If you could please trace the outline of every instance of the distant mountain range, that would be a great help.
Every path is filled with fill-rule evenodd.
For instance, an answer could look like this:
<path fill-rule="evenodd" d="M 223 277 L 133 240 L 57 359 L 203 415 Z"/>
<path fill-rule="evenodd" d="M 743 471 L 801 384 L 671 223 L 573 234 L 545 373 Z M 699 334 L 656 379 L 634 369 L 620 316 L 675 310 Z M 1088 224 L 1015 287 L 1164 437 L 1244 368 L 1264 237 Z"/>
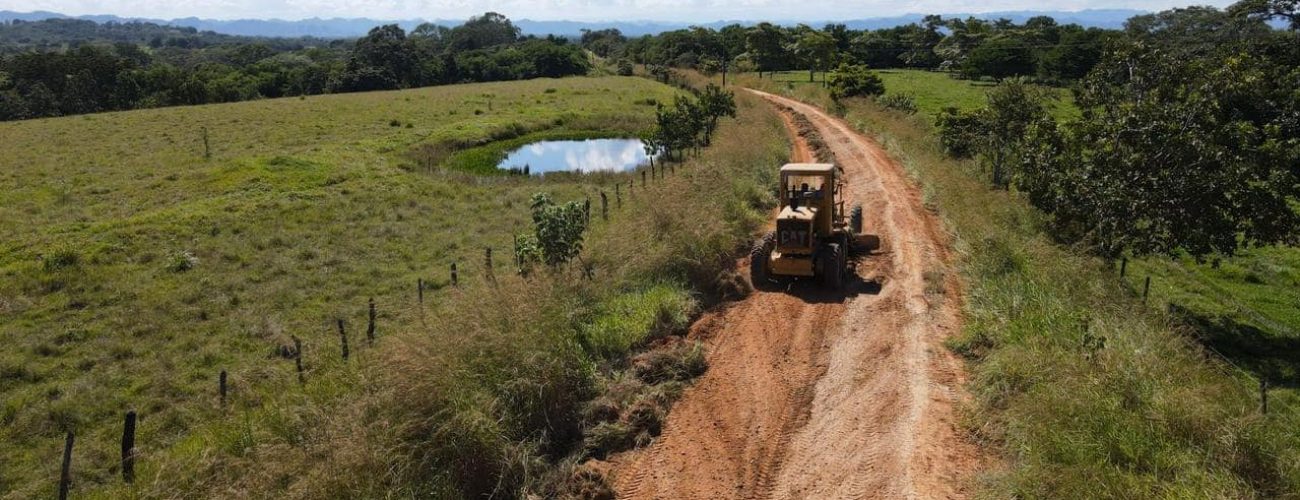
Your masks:
<path fill-rule="evenodd" d="M 364 35 L 373 27 L 386 24 L 397 24 L 408 30 L 425 21 L 420 19 L 394 20 L 382 20 L 363 18 L 315 18 L 299 20 L 259 19 L 222 20 L 192 18 L 170 19 L 126 18 L 110 15 L 68 16 L 60 13 L 40 11 L 27 13 L 0 10 L 0 23 L 13 20 L 32 21 L 55 18 L 67 18 L 89 20 L 101 23 L 142 21 L 165 25 L 191 27 L 201 30 L 233 35 L 271 37 L 293 37 L 350 38 Z M 686 23 L 647 21 L 580 22 L 576 21 L 537 21 L 524 19 L 514 21 L 524 34 L 541 35 L 577 35 L 584 29 L 618 28 L 625 36 L 639 36 L 695 26 L 718 28 L 731 24 L 753 25 L 758 21 L 718 21 L 703 23 Z M 1107 10 L 1059 11 L 1014 11 L 973 14 L 944 14 L 945 18 L 970 16 L 986 19 L 1006 18 L 1019 23 L 1033 16 L 1050 16 L 1062 24 L 1076 23 L 1087 27 L 1118 28 L 1129 18 L 1147 12 L 1138 10 L 1111 9 Z M 925 15 L 909 14 L 900 16 L 804 23 L 818 27 L 828 22 L 842 23 L 853 29 L 880 29 L 920 22 Z M 448 26 L 460 25 L 464 20 L 428 20 L 433 23 Z M 791 25 L 797 22 L 773 20 L 775 24 Z"/>

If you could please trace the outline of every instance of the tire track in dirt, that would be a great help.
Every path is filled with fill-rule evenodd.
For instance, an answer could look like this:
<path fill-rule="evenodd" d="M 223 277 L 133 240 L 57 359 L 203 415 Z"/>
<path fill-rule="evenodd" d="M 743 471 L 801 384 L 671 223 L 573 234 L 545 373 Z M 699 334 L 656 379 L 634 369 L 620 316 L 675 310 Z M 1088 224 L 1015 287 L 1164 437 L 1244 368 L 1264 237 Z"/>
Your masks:
<path fill-rule="evenodd" d="M 962 498 L 966 478 L 978 463 L 978 452 L 956 432 L 955 418 L 965 379 L 960 362 L 941 343 L 960 326 L 960 286 L 949 266 L 948 238 L 936 217 L 924 208 L 920 192 L 879 146 L 817 109 L 793 100 L 755 91 L 773 103 L 788 107 L 809 118 L 846 172 L 848 200 L 864 205 L 866 232 L 882 236 L 882 249 L 858 263 L 861 279 L 847 294 L 826 292 L 798 283 L 789 291 L 759 291 L 743 301 L 710 313 L 692 327 L 690 335 L 709 345 L 710 370 L 674 405 L 662 434 L 651 447 L 616 458 L 615 484 L 622 498 Z M 808 155 L 808 148 L 796 137 L 795 155 Z M 784 116 L 793 136 L 792 120 Z"/>

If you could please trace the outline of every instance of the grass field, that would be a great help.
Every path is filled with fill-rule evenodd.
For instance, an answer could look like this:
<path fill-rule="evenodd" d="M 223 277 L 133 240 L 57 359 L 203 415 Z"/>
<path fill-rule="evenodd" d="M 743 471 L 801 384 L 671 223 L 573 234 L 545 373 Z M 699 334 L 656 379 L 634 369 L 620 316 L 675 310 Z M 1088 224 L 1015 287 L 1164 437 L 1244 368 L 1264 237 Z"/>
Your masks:
<path fill-rule="evenodd" d="M 1284 247 L 1267 247 L 1250 250 L 1217 263 L 1209 262 L 1198 263 L 1191 259 L 1148 258 L 1130 263 L 1127 275 L 1128 286 L 1137 291 L 1144 289 L 1146 277 L 1151 277 L 1150 302 L 1157 306 L 1166 305 L 1198 326 L 1199 335 L 1207 346 L 1253 377 L 1265 379 L 1279 392 L 1290 398 L 1300 398 L 1300 249 Z"/>
<path fill-rule="evenodd" d="M 607 77 L 469 85 L 113 113 L 0 124 L 0 221 L 0 356 L 0 492 L 9 499 L 52 496 L 65 429 L 77 429 L 76 489 L 84 492 L 114 481 L 122 416 L 129 408 L 140 411 L 140 447 L 147 456 L 163 455 L 175 442 L 196 454 L 213 452 L 192 432 L 222 415 L 217 396 L 218 372 L 228 370 L 234 394 L 229 412 L 243 412 L 279 401 L 286 390 L 297 386 L 292 364 L 280 355 L 293 335 L 303 340 L 311 393 L 321 396 L 344 392 L 357 383 L 342 375 L 329 384 L 339 355 L 335 319 L 346 319 L 355 356 L 363 356 L 366 299 L 376 299 L 380 338 L 407 330 L 420 319 L 414 300 L 417 277 L 432 284 L 425 301 L 441 302 L 450 263 L 458 262 L 463 277 L 480 277 L 484 246 L 496 247 L 506 262 L 512 235 L 528 228 L 528 198 L 542 188 L 562 199 L 576 199 L 606 177 L 553 181 L 516 177 L 475 177 L 450 171 L 413 169 L 412 150 L 419 144 L 449 141 L 472 145 L 515 135 L 596 130 L 638 133 L 653 122 L 653 107 L 633 102 L 668 99 L 678 91 L 643 79 Z"/>
<path fill-rule="evenodd" d="M 932 134 L 931 120 L 886 110 L 865 99 L 848 103 L 844 120 L 881 141 L 922 183 L 926 202 L 939 212 L 956 238 L 966 290 L 966 329 L 950 346 L 971 360 L 974 399 L 964 419 L 971 434 L 1003 459 L 980 480 L 978 495 L 993 498 L 1300 498 L 1300 400 L 1291 388 L 1272 392 L 1269 414 L 1261 415 L 1257 387 L 1259 374 L 1275 368 L 1284 384 L 1294 384 L 1295 339 L 1270 332 L 1241 338 L 1241 329 L 1207 329 L 1176 308 L 1172 313 L 1157 300 L 1144 302 L 1133 281 L 1154 274 L 1153 294 L 1196 310 L 1257 319 L 1258 324 L 1287 324 L 1294 319 L 1294 249 L 1257 250 L 1214 269 L 1207 265 L 1151 260 L 1129 264 L 1129 283 L 1121 280 L 1112 264 L 1056 245 L 1046 232 L 1045 217 L 1013 193 L 989 189 L 976 164 L 946 158 Z M 832 103 L 820 87 L 761 82 L 768 87 L 827 107 Z M 1242 356 L 1224 361 L 1205 348 L 1217 345 L 1227 346 L 1256 348 L 1255 366 Z M 1243 314 L 1230 310 L 1238 302 L 1259 314 Z"/>
<path fill-rule="evenodd" d="M 884 81 L 887 94 L 909 93 L 914 97 L 919 113 L 931 122 L 944 107 L 954 107 L 964 110 L 974 110 L 986 104 L 985 95 L 995 83 L 956 79 L 948 73 L 918 70 L 892 69 L 875 71 Z M 1068 119 L 1078 116 L 1078 111 L 1073 104 L 1073 95 L 1066 89 L 1051 89 L 1056 98 L 1052 110 L 1057 119 Z M 807 71 L 776 72 L 770 79 L 789 88 L 810 85 Z M 814 86 L 821 85 L 825 77 L 825 73 L 818 72 L 814 78 Z M 753 78 L 755 74 L 745 74 L 740 78 Z M 770 78 L 765 74 L 764 79 Z"/>

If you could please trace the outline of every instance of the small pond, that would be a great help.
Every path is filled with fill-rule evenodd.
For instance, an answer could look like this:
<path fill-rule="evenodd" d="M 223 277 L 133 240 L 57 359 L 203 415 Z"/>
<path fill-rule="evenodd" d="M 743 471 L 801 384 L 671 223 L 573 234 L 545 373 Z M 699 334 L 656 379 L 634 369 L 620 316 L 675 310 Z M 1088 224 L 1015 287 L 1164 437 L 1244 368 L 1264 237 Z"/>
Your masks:
<path fill-rule="evenodd" d="M 614 172 L 632 170 L 642 165 L 649 163 L 650 159 L 644 148 L 644 143 L 639 139 L 592 139 L 588 140 L 562 140 L 542 141 L 529 144 L 510 152 L 504 160 L 498 164 L 498 168 L 506 170 L 521 170 L 528 166 L 528 173 L 539 174 L 549 172 Z"/>

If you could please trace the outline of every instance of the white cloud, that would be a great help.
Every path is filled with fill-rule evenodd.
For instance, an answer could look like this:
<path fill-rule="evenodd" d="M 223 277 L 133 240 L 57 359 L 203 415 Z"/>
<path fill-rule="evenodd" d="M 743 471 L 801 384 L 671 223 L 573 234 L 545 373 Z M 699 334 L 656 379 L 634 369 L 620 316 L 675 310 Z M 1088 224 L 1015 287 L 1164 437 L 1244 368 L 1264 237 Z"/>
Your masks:
<path fill-rule="evenodd" d="M 821 20 L 870 18 L 915 13 L 971 13 L 1013 10 L 1072 10 L 1114 8 L 1158 10 L 1195 3 L 1225 6 L 1232 1 L 1190 2 L 1186 0 L 1070 0 L 1047 2 L 1024 0 L 917 0 L 901 2 L 886 0 L 538 0 L 195 0 L 180 2 L 171 0 L 0 0 L 0 9 L 17 11 L 48 10 L 72 15 L 97 14 L 155 18 L 198 17 L 220 19 L 251 18 L 369 17 L 384 19 L 458 19 L 492 10 L 513 18 L 543 20 L 636 20 L 695 21 L 704 22 L 725 19 Z"/>

